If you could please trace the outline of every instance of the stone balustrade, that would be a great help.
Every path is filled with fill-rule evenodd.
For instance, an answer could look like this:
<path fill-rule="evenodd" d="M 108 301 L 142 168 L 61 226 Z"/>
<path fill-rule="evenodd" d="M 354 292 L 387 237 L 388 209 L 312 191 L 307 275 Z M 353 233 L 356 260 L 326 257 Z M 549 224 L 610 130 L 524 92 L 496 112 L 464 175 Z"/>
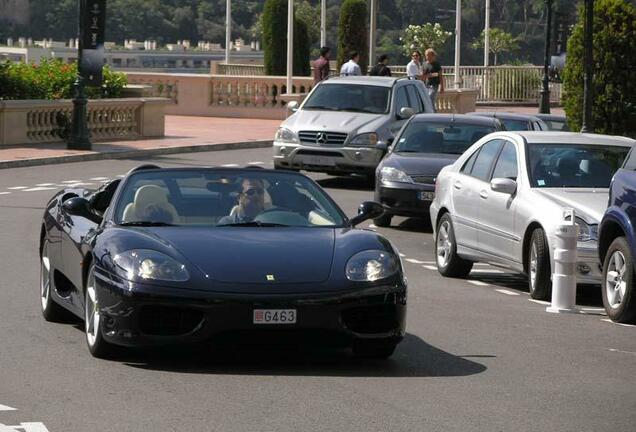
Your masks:
<path fill-rule="evenodd" d="M 165 126 L 165 108 L 171 101 L 165 98 L 139 98 L 137 99 L 111 99 L 89 100 L 87 111 L 87 121 L 92 141 L 113 141 L 164 136 Z M 17 145 L 45 143 L 64 142 L 70 132 L 73 105 L 71 100 L 0 100 L 0 145 Z"/>
<path fill-rule="evenodd" d="M 286 86 L 286 78 L 281 76 L 246 76 L 150 73 L 135 73 L 127 73 L 129 83 L 150 86 L 152 95 L 170 97 L 176 104 L 166 107 L 166 114 L 179 115 L 271 119 L 283 119 L 287 116 L 286 103 L 290 99 L 301 101 L 312 88 L 314 79 L 307 77 L 293 77 L 291 93 L 297 97 L 290 98 Z M 437 106 L 438 112 L 451 112 L 464 113 L 474 111 L 478 91 L 470 89 L 452 90 L 445 91 L 438 99 Z"/>

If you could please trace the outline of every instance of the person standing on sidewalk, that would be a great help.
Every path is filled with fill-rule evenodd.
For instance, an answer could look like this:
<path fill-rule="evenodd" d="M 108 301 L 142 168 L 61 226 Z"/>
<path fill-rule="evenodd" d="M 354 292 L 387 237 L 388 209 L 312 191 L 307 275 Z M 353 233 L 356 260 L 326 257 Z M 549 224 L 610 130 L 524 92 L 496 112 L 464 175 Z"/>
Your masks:
<path fill-rule="evenodd" d="M 329 56 L 330 52 L 330 48 L 325 46 L 321 48 L 320 53 L 320 57 L 314 61 L 313 67 L 314 77 L 314 85 L 318 84 L 320 81 L 324 80 L 329 76 L 330 70 Z"/>
<path fill-rule="evenodd" d="M 378 57 L 378 63 L 374 66 L 369 74 L 371 76 L 391 76 L 391 69 L 387 66 L 389 57 L 385 54 Z"/>
<path fill-rule="evenodd" d="M 421 53 L 417 50 L 413 50 L 411 54 L 411 58 L 412 60 L 408 63 L 406 69 L 408 79 L 423 79 L 422 73 L 421 58 Z"/>
<path fill-rule="evenodd" d="M 359 56 L 358 52 L 354 51 L 349 56 L 350 60 L 346 63 L 342 65 L 340 73 L 341 76 L 358 76 L 362 75 L 360 66 L 358 64 L 359 60 Z"/>
<path fill-rule="evenodd" d="M 436 100 L 439 93 L 444 91 L 444 82 L 443 78 L 442 67 L 439 61 L 437 61 L 437 54 L 431 47 L 425 51 L 426 62 L 423 67 L 425 83 L 428 89 L 430 98 L 434 108 L 435 106 Z"/>

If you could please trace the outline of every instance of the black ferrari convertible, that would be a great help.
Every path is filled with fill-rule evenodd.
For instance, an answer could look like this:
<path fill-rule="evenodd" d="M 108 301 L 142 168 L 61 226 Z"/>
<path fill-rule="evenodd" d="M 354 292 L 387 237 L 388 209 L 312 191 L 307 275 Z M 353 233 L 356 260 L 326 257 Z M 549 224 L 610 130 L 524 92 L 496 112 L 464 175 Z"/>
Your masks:
<path fill-rule="evenodd" d="M 69 312 L 84 319 L 88 349 L 96 358 L 112 355 L 114 345 L 133 347 L 202 342 L 223 336 L 231 338 L 296 335 L 299 339 L 324 341 L 351 347 L 358 357 L 388 358 L 405 334 L 407 287 L 399 255 L 387 239 L 373 231 L 354 228 L 357 223 L 379 216 L 383 207 L 370 201 L 361 204 L 358 215 L 349 220 L 335 202 L 312 180 L 298 173 L 260 169 L 190 168 L 165 169 L 146 164 L 129 172 L 124 178 L 112 180 L 96 190 L 71 188 L 58 192 L 47 204 L 40 235 L 42 314 L 47 321 L 62 321 Z"/>

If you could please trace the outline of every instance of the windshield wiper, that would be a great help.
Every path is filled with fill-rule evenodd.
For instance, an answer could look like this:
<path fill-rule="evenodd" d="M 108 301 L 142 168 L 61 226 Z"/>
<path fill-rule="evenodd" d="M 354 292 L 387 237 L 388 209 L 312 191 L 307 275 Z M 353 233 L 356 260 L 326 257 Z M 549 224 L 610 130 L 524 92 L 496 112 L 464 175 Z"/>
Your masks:
<path fill-rule="evenodd" d="M 257 221 L 251 221 L 247 222 L 242 222 L 225 224 L 215 225 L 218 227 L 288 227 L 289 225 L 274 223 L 263 222 Z"/>
<path fill-rule="evenodd" d="M 127 222 L 123 222 L 118 225 L 123 226 L 132 226 L 149 227 L 170 226 L 177 226 L 177 225 L 165 222 L 151 221 L 129 221 Z"/>

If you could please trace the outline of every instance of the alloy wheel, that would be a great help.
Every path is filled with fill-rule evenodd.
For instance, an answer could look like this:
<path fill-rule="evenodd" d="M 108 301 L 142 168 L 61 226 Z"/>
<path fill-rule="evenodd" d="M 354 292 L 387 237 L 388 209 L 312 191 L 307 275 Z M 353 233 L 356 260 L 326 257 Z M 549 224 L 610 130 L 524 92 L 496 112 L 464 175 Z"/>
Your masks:
<path fill-rule="evenodd" d="M 50 283 L 50 261 L 48 255 L 48 242 L 45 242 L 42 249 L 40 280 L 41 297 L 42 309 L 44 311 L 47 309 L 49 302 L 51 284 Z"/>
<path fill-rule="evenodd" d="M 443 268 L 447 266 L 450 259 L 451 250 L 450 233 L 450 223 L 447 221 L 445 221 L 440 225 L 437 240 L 437 260 L 438 266 Z"/>
<path fill-rule="evenodd" d="M 533 290 L 534 290 L 536 286 L 537 270 L 538 263 L 537 256 L 537 252 L 535 243 L 533 242 L 531 246 L 530 257 L 529 267 L 530 283 Z"/>
<path fill-rule="evenodd" d="M 88 343 L 90 346 L 94 346 L 99 335 L 100 315 L 99 311 L 97 295 L 95 287 L 95 278 L 93 269 L 91 269 L 87 279 L 85 313 L 85 330 Z"/>
<path fill-rule="evenodd" d="M 610 258 L 606 278 L 606 291 L 608 304 L 613 309 L 620 307 L 626 293 L 627 288 L 627 284 L 624 278 L 627 270 L 627 266 L 624 254 L 620 250 L 615 250 Z"/>

